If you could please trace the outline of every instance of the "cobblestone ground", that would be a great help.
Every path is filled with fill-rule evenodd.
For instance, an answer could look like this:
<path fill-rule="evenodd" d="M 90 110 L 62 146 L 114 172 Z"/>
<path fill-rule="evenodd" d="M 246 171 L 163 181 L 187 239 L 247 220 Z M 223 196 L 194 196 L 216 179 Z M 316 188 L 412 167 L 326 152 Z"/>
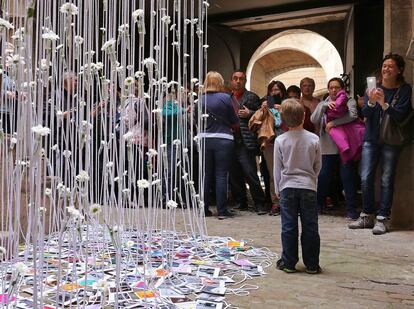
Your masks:
<path fill-rule="evenodd" d="M 266 269 L 268 275 L 249 281 L 249 283 L 258 285 L 259 289 L 251 292 L 250 296 L 229 296 L 228 300 L 235 306 L 242 308 L 266 309 L 275 308 L 370 308 L 374 309 L 409 308 L 414 308 L 414 231 L 396 231 L 380 236 L 374 236 L 370 230 L 348 230 L 346 219 L 339 216 L 322 215 L 319 220 L 321 240 L 321 266 L 324 273 L 317 275 L 305 274 L 303 265 L 300 261 L 296 268 L 300 271 L 291 275 L 275 269 L 275 260 L 271 267 Z M 281 254 L 280 226 L 280 217 L 265 216 L 259 216 L 251 212 L 241 212 L 234 218 L 221 221 L 214 217 L 207 218 L 208 235 L 229 236 L 239 239 L 250 239 L 253 245 L 257 247 L 266 247 L 277 254 Z"/>

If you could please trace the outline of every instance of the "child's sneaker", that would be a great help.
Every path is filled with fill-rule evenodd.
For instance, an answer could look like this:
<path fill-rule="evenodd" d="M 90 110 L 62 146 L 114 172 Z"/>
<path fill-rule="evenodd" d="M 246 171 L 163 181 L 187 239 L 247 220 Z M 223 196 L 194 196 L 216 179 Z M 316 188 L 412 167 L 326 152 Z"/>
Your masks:
<path fill-rule="evenodd" d="M 283 271 L 287 273 L 295 273 L 296 271 L 296 269 L 294 267 L 292 268 L 287 267 L 283 261 L 282 259 L 279 259 L 276 264 L 276 268 Z"/>
<path fill-rule="evenodd" d="M 306 268 L 305 271 L 306 273 L 311 274 L 320 274 L 322 271 L 321 267 L 319 266 L 318 265 L 316 269 Z"/>

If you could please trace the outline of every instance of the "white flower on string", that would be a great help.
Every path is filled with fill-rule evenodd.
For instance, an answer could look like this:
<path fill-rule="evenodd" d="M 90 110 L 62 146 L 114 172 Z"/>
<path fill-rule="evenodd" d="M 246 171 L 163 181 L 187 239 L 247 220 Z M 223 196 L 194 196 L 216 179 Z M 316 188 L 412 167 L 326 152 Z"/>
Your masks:
<path fill-rule="evenodd" d="M 163 23 L 167 24 L 167 25 L 171 23 L 171 17 L 167 15 L 166 15 L 162 17 L 161 20 Z"/>
<path fill-rule="evenodd" d="M 17 142 L 17 138 L 13 137 L 10 139 L 11 144 L 16 144 Z"/>
<path fill-rule="evenodd" d="M 125 86 L 129 87 L 133 85 L 134 83 L 134 78 L 132 77 L 127 77 L 124 82 Z"/>
<path fill-rule="evenodd" d="M 31 128 L 31 132 L 35 134 L 36 136 L 41 137 L 45 136 L 50 134 L 51 130 L 48 128 L 41 125 L 38 125 Z"/>
<path fill-rule="evenodd" d="M 18 41 L 22 41 L 24 38 L 25 32 L 25 28 L 23 27 L 19 28 L 18 28 L 11 37 L 14 40 Z"/>
<path fill-rule="evenodd" d="M 112 162 L 108 162 L 106 165 L 106 169 L 107 167 L 108 169 L 113 167 L 114 163 L 111 161 Z"/>
<path fill-rule="evenodd" d="M 48 29 L 45 33 L 42 34 L 42 38 L 48 41 L 56 41 L 60 38 L 59 37 L 56 33 L 51 30 Z"/>
<path fill-rule="evenodd" d="M 181 145 L 181 141 L 178 139 L 174 139 L 176 140 L 173 140 L 172 144 L 178 147 L 179 146 Z"/>
<path fill-rule="evenodd" d="M 162 113 L 162 109 L 160 108 L 155 108 L 157 109 L 154 109 L 153 108 L 152 113 L 157 114 L 161 114 Z"/>
<path fill-rule="evenodd" d="M 129 25 L 127 24 L 122 24 L 124 25 L 120 25 L 118 28 L 118 32 L 121 34 L 128 34 L 129 29 Z"/>
<path fill-rule="evenodd" d="M 160 147 L 161 149 L 165 149 L 167 146 L 167 144 L 163 143 L 165 144 L 161 144 Z"/>
<path fill-rule="evenodd" d="M 138 188 L 143 189 L 148 188 L 150 186 L 150 182 L 149 184 L 148 180 L 144 179 L 141 179 L 137 181 L 137 184 Z"/>
<path fill-rule="evenodd" d="M 113 179 L 114 183 L 115 182 L 119 181 L 119 177 L 118 176 L 114 178 Z"/>
<path fill-rule="evenodd" d="M 183 153 L 186 154 L 187 154 L 189 150 L 187 149 L 189 148 L 183 148 Z"/>
<path fill-rule="evenodd" d="M 83 220 L 84 217 L 83 216 L 80 211 L 73 206 L 68 206 L 70 207 L 66 207 L 67 210 L 71 217 L 72 218 L 76 220 Z"/>
<path fill-rule="evenodd" d="M 92 65 L 92 68 L 96 69 L 98 71 L 102 70 L 104 66 L 105 65 L 101 62 L 98 62 L 94 64 L 90 64 Z"/>
<path fill-rule="evenodd" d="M 99 290 L 103 292 L 107 290 L 108 288 L 108 284 L 106 280 L 104 279 L 99 279 L 97 282 L 93 283 L 93 288 Z"/>
<path fill-rule="evenodd" d="M 101 48 L 101 51 L 106 51 L 104 52 L 110 53 L 115 52 L 116 39 L 110 39 L 103 44 Z"/>
<path fill-rule="evenodd" d="M 0 18 L 0 30 L 6 29 L 11 30 L 9 29 L 14 29 L 14 27 L 11 23 L 6 20 L 2 18 Z"/>
<path fill-rule="evenodd" d="M 191 83 L 195 84 L 198 83 L 199 80 L 196 78 L 192 78 L 191 81 Z"/>
<path fill-rule="evenodd" d="M 114 233 L 118 233 L 123 231 L 123 227 L 121 226 L 120 226 L 117 225 L 113 226 L 112 230 Z"/>
<path fill-rule="evenodd" d="M 7 251 L 4 247 L 0 246 L 0 258 L 6 255 Z"/>
<path fill-rule="evenodd" d="M 71 192 L 69 188 L 68 188 L 64 185 L 63 184 L 61 181 L 60 183 L 58 183 L 57 187 L 56 187 L 58 191 L 58 192 L 61 197 L 70 196 Z"/>
<path fill-rule="evenodd" d="M 127 141 L 131 140 L 133 137 L 133 133 L 131 131 L 127 132 L 127 133 L 123 135 L 123 139 Z"/>
<path fill-rule="evenodd" d="M 155 149 L 151 149 L 151 147 L 146 154 L 147 154 L 147 156 L 151 158 L 151 157 L 155 157 L 158 153 Z"/>
<path fill-rule="evenodd" d="M 210 47 L 208 46 L 210 45 L 206 44 L 202 46 L 204 49 L 208 49 Z"/>
<path fill-rule="evenodd" d="M 60 8 L 60 12 L 64 14 L 77 15 L 78 13 L 78 9 L 76 5 L 72 3 L 66 2 L 68 3 L 64 3 Z"/>
<path fill-rule="evenodd" d="M 85 120 L 83 120 L 82 123 L 82 128 L 85 130 L 89 130 L 93 129 L 93 125 L 89 122 Z"/>
<path fill-rule="evenodd" d="M 191 20 L 189 19 L 185 19 L 184 22 L 185 25 L 187 25 L 191 23 Z"/>
<path fill-rule="evenodd" d="M 60 44 L 56 46 L 55 50 L 58 51 L 64 47 L 64 44 Z"/>
<path fill-rule="evenodd" d="M 135 242 L 131 240 L 128 240 L 125 244 L 128 249 L 130 249 L 134 246 Z"/>
<path fill-rule="evenodd" d="M 147 58 L 145 58 L 142 62 L 142 64 L 146 66 L 147 68 L 149 67 L 157 64 L 155 60 L 153 58 L 149 57 Z"/>
<path fill-rule="evenodd" d="M 169 200 L 166 205 L 168 207 L 166 208 L 172 209 L 177 208 L 177 204 L 178 205 L 174 200 Z"/>
<path fill-rule="evenodd" d="M 207 8 L 211 5 L 207 2 L 209 1 L 203 1 L 203 5 Z"/>
<path fill-rule="evenodd" d="M 135 78 L 139 79 L 144 77 L 145 76 L 145 72 L 141 71 L 136 71 L 134 75 L 135 77 Z"/>
<path fill-rule="evenodd" d="M 76 181 L 81 182 L 79 183 L 87 182 L 91 179 L 90 178 L 87 171 L 83 170 L 75 177 Z"/>
<path fill-rule="evenodd" d="M 209 114 L 202 114 L 201 117 L 205 119 L 209 117 Z"/>
<path fill-rule="evenodd" d="M 7 57 L 6 62 L 6 66 L 9 67 L 15 67 L 19 65 L 24 65 L 25 63 L 25 58 L 19 55 L 11 55 Z"/>
<path fill-rule="evenodd" d="M 128 195 L 130 193 L 130 189 L 126 188 L 127 189 L 123 189 L 122 192 L 124 195 Z M 118 179 L 119 181 L 119 176 Z M 115 182 L 115 179 L 114 180 Z"/>
<path fill-rule="evenodd" d="M 145 13 L 143 9 L 139 9 L 135 10 L 132 14 L 132 18 L 133 17 L 135 23 L 139 21 L 143 16 L 144 18 Z"/>
<path fill-rule="evenodd" d="M 161 181 L 160 179 L 155 179 L 157 180 L 153 180 L 151 183 L 151 185 L 156 185 L 162 182 Z"/>
<path fill-rule="evenodd" d="M 14 268 L 17 272 L 19 274 L 24 275 L 26 274 L 28 270 L 28 266 L 23 262 L 19 262 L 15 264 L 14 263 Z"/>
<path fill-rule="evenodd" d="M 71 155 L 71 151 L 67 150 L 64 150 L 62 153 L 65 158 L 69 158 Z"/>
<path fill-rule="evenodd" d="M 74 43 L 77 45 L 82 45 L 84 41 L 83 37 L 82 37 L 78 35 L 74 37 Z"/>
<path fill-rule="evenodd" d="M 188 176 L 188 173 L 184 173 L 182 177 L 183 180 L 187 180 Z"/>
<path fill-rule="evenodd" d="M 46 196 L 51 196 L 52 192 L 53 191 L 49 188 L 46 188 L 44 193 L 45 193 Z"/>
<path fill-rule="evenodd" d="M 50 64 L 49 60 L 45 59 L 41 59 L 40 64 L 40 69 L 43 71 L 45 71 L 49 69 L 50 65 Z"/>
<path fill-rule="evenodd" d="M 44 207 L 39 207 L 39 209 L 38 209 L 40 214 L 42 214 L 46 213 L 47 209 Z"/>
<path fill-rule="evenodd" d="M 101 205 L 97 204 L 94 204 L 90 206 L 90 213 L 93 215 L 97 215 L 102 212 L 102 208 Z"/>

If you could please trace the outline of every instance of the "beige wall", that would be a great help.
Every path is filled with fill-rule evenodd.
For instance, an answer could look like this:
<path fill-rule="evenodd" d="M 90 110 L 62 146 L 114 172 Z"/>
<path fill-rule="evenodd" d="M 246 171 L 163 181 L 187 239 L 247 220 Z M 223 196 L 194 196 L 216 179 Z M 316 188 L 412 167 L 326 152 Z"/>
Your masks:
<path fill-rule="evenodd" d="M 414 9 L 414 0 L 384 0 L 384 53 L 393 52 L 405 55 L 411 39 L 414 35 L 414 27 L 413 23 Z M 396 177 L 394 199 L 392 213 L 392 223 L 395 228 L 414 228 L 414 145 L 410 145 L 403 150 L 400 157 Z M 413 85 L 414 70 L 412 61 L 407 60 L 405 74 L 407 82 Z"/>
<path fill-rule="evenodd" d="M 267 84 L 266 75 L 265 71 L 260 64 L 256 62 L 252 70 L 251 76 L 255 78 L 251 78 L 250 89 L 248 89 L 254 92 L 261 98 L 266 95 L 267 88 Z"/>

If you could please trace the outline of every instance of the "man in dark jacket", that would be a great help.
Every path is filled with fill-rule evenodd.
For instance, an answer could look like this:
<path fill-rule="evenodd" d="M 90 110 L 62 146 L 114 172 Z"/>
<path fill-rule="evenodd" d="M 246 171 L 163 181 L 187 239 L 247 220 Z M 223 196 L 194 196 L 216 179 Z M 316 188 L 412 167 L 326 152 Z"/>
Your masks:
<path fill-rule="evenodd" d="M 259 147 L 256 135 L 251 132 L 248 127 L 248 123 L 254 112 L 260 108 L 260 101 L 258 96 L 253 92 L 246 90 L 245 86 L 246 82 L 246 74 L 242 71 L 238 70 L 233 72 L 231 80 L 232 102 L 236 112 L 240 119 L 240 128 L 236 129 L 234 133 L 235 141 L 235 146 L 234 157 L 230 171 L 230 182 L 232 194 L 238 205 L 237 209 L 242 210 L 247 210 L 246 182 L 248 183 L 251 195 L 255 204 L 255 208 L 258 214 L 266 214 L 265 203 L 265 196 L 259 180 L 257 172 L 256 157 L 259 151 Z"/>

